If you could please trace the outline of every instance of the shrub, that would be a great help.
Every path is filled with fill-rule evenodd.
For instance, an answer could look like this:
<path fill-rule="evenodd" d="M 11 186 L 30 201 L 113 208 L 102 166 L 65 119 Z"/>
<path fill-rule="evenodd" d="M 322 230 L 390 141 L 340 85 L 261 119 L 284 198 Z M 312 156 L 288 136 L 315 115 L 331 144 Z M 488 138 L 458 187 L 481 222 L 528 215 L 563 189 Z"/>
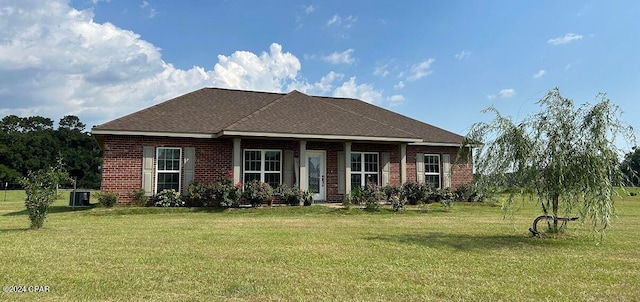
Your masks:
<path fill-rule="evenodd" d="M 381 207 L 380 200 L 383 200 L 385 197 L 385 195 L 376 184 L 369 182 L 362 191 L 362 199 L 365 204 L 365 209 L 369 211 L 379 211 Z"/>
<path fill-rule="evenodd" d="M 396 212 L 404 209 L 404 206 L 406 202 L 406 200 L 399 197 L 400 196 L 394 195 L 392 195 L 389 201 L 392 205 L 392 208 L 394 212 Z"/>
<path fill-rule="evenodd" d="M 357 186 L 359 187 L 352 188 L 349 197 L 351 204 L 354 204 L 359 205 L 363 203 L 364 203 L 363 191 L 361 187 Z"/>
<path fill-rule="evenodd" d="M 289 205 L 296 206 L 301 205 L 305 202 L 304 195 L 302 194 L 306 193 L 295 186 L 290 187 L 284 184 L 277 189 L 278 195 L 280 195 L 285 203 Z"/>
<path fill-rule="evenodd" d="M 245 184 L 244 191 L 242 195 L 253 207 L 257 207 L 264 203 L 273 198 L 273 190 L 271 186 L 267 183 L 257 180 L 255 180 Z"/>
<path fill-rule="evenodd" d="M 185 198 L 185 202 L 187 203 L 189 207 L 199 207 L 208 206 L 212 201 L 212 186 L 209 184 L 199 184 L 194 182 L 189 184 L 187 188 L 188 198 Z"/>
<path fill-rule="evenodd" d="M 233 179 L 233 173 L 230 169 L 225 172 L 221 172 L 218 176 L 216 181 L 213 185 L 212 192 L 214 201 L 216 206 L 229 207 L 236 205 L 242 193 L 240 184 L 234 186 Z"/>
<path fill-rule="evenodd" d="M 487 196 L 477 191 L 475 191 L 469 196 L 468 201 L 471 202 L 483 202 L 486 197 Z"/>
<path fill-rule="evenodd" d="M 433 189 L 429 190 L 427 198 L 427 202 L 429 203 L 436 202 L 441 202 L 444 200 L 448 200 L 450 201 L 455 199 L 455 195 L 453 191 L 449 188 L 444 188 L 446 189 Z"/>
<path fill-rule="evenodd" d="M 381 188 L 381 190 L 384 195 L 387 202 L 392 203 L 392 199 L 395 195 L 395 197 L 400 197 L 401 187 L 388 184 Z"/>
<path fill-rule="evenodd" d="M 416 205 L 423 202 L 427 198 L 428 186 L 424 184 L 420 184 L 410 181 L 405 183 L 401 187 L 401 194 L 400 198 L 405 199 L 408 204 L 412 205 Z"/>
<path fill-rule="evenodd" d="M 154 202 L 155 206 L 160 207 L 177 207 L 185 205 L 181 198 L 180 193 L 172 189 L 165 189 L 155 195 Z"/>
<path fill-rule="evenodd" d="M 473 191 L 471 187 L 466 185 L 460 185 L 462 186 L 458 186 L 454 191 L 456 201 L 468 201 L 468 200 L 471 195 Z"/>
<path fill-rule="evenodd" d="M 351 196 L 345 196 L 342 202 L 342 206 L 347 210 L 349 210 L 350 209 L 352 204 L 352 200 Z"/>
<path fill-rule="evenodd" d="M 119 198 L 118 194 L 113 192 L 103 191 L 105 192 L 100 192 L 98 195 L 98 202 L 100 206 L 105 207 L 111 207 L 116 204 Z"/>
<path fill-rule="evenodd" d="M 188 187 L 188 205 L 191 206 L 219 207 L 230 207 L 236 205 L 241 195 L 241 191 L 237 185 L 236 187 L 233 183 L 232 171 L 221 172 L 214 183 L 208 184 L 191 183 Z"/>
<path fill-rule="evenodd" d="M 34 172 L 29 172 L 27 176 L 20 180 L 21 185 L 24 187 L 26 195 L 25 206 L 27 210 L 30 221 L 30 229 L 38 229 L 42 227 L 51 203 L 55 200 L 57 185 L 63 182 L 66 182 L 69 178 L 61 167 L 60 161 L 58 167 Z"/>
<path fill-rule="evenodd" d="M 484 195 L 478 192 L 478 190 L 474 187 L 476 186 L 468 186 L 464 185 L 456 188 L 454 192 L 456 200 L 460 201 L 475 202 L 482 202 L 484 199 Z"/>
<path fill-rule="evenodd" d="M 451 199 L 441 199 L 440 202 L 443 208 L 447 211 L 451 208 L 453 204 L 453 200 Z"/>
<path fill-rule="evenodd" d="M 145 194 L 145 191 L 142 189 L 134 189 L 133 191 L 129 193 L 129 195 L 132 199 L 132 204 L 135 206 L 142 207 L 146 206 L 148 202 L 148 198 Z"/>
<path fill-rule="evenodd" d="M 306 191 L 302 191 L 302 195 L 303 201 L 304 206 L 310 206 L 312 203 L 313 205 L 313 198 L 314 194 L 312 191 L 308 190 Z"/>

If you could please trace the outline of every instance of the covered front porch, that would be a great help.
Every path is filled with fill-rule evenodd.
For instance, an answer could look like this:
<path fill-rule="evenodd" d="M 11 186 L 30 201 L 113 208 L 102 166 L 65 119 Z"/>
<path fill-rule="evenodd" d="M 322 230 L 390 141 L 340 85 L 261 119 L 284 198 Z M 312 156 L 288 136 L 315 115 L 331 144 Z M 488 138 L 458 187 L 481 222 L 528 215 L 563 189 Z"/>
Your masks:
<path fill-rule="evenodd" d="M 382 186 L 389 184 L 399 185 L 407 181 L 407 142 L 387 141 L 315 140 L 279 140 L 258 139 L 251 137 L 234 137 L 232 141 L 232 169 L 234 183 L 243 183 L 248 180 L 259 179 L 263 181 L 296 186 L 300 189 L 313 191 L 315 201 L 338 202 L 351 193 L 353 186 L 361 186 L 370 181 Z"/>

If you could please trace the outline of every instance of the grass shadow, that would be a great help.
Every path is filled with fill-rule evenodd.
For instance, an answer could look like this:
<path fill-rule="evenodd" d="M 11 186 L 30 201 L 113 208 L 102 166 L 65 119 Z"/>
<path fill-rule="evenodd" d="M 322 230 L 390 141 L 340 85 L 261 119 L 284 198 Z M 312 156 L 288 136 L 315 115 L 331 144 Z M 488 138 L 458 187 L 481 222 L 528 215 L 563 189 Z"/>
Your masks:
<path fill-rule="evenodd" d="M 31 230 L 28 228 L 10 228 L 8 229 L 0 229 L 0 234 L 16 232 L 25 232 Z"/>
<path fill-rule="evenodd" d="M 72 207 L 64 206 L 51 206 L 47 212 L 49 214 L 55 213 L 76 212 L 86 211 L 94 208 L 97 205 L 93 204 L 95 205 L 85 206 Z M 13 216 L 28 215 L 28 213 L 27 209 L 21 209 L 23 210 L 12 212 L 11 212 L 1 215 L 4 216 Z"/>
<path fill-rule="evenodd" d="M 378 236 L 368 237 L 364 239 L 376 241 L 377 240 L 399 243 L 426 246 L 432 248 L 452 248 L 456 250 L 467 251 L 493 250 L 526 246 L 535 247 L 545 246 L 560 247 L 573 244 L 575 243 L 572 237 L 554 238 L 537 238 L 522 234 L 484 235 L 456 234 L 449 234 L 441 232 L 431 232 L 423 234 L 405 234 L 393 236 Z"/>

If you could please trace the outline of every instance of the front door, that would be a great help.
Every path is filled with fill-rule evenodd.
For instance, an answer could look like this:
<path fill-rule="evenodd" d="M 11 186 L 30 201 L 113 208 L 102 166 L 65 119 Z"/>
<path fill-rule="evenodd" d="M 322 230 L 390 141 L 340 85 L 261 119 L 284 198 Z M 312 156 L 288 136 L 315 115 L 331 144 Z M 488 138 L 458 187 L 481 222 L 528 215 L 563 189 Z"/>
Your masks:
<path fill-rule="evenodd" d="M 307 151 L 307 160 L 308 178 L 309 190 L 314 193 L 314 200 L 325 200 L 326 188 L 325 163 L 325 151 Z"/>

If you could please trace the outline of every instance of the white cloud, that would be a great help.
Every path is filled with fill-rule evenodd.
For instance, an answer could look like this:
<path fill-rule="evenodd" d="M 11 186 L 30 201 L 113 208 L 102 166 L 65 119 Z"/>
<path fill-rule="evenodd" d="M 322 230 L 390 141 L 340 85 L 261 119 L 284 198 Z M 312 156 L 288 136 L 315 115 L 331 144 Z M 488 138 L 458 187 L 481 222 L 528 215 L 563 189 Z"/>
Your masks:
<path fill-rule="evenodd" d="M 382 91 L 376 89 L 370 84 L 362 84 L 358 85 L 356 82 L 356 77 L 351 77 L 348 81 L 343 83 L 340 87 L 336 88 L 332 96 L 338 97 L 355 98 L 371 103 L 380 103 L 382 99 Z"/>
<path fill-rule="evenodd" d="M 0 18 L 5 26 L 0 27 L 0 91 L 0 115 L 14 114 L 22 116 L 41 115 L 56 120 L 68 114 L 78 115 L 83 122 L 90 126 L 104 122 L 203 87 L 217 87 L 278 92 L 287 92 L 292 89 L 319 95 L 332 95 L 358 98 L 369 102 L 398 101 L 400 96 L 383 97 L 382 90 L 377 89 L 371 84 L 359 84 L 354 76 L 343 82 L 345 75 L 331 71 L 317 81 L 309 81 L 300 76 L 301 64 L 297 56 L 283 50 L 281 45 L 274 43 L 264 52 L 235 51 L 230 54 L 219 54 L 211 71 L 197 65 L 190 69 L 180 69 L 163 60 L 160 50 L 134 32 L 117 27 L 110 23 L 96 23 L 91 9 L 77 10 L 69 6 L 67 0 L 18 1 L 9 8 L 0 8 Z"/>
<path fill-rule="evenodd" d="M 110 23 L 95 23 L 92 10 L 77 10 L 69 7 L 65 0 L 33 3 L 24 0 L 17 3 L 15 9 L 0 9 L 0 17 L 6 21 L 6 26 L 0 27 L 0 36 L 6 41 L 0 44 L 0 114 L 43 115 L 56 119 L 68 114 L 79 115 L 86 124 L 105 121 L 187 92 L 208 86 L 269 91 L 281 91 L 296 78 L 301 68 L 299 60 L 291 53 L 283 52 L 280 45 L 273 43 L 268 51 L 258 55 L 244 51 L 237 51 L 228 56 L 220 55 L 212 71 L 196 66 L 188 70 L 178 69 L 163 60 L 159 49 L 142 39 L 135 33 L 117 27 Z"/>
<path fill-rule="evenodd" d="M 337 81 L 341 81 L 345 75 L 331 71 L 326 75 L 321 78 L 320 81 L 311 84 L 305 81 L 294 81 L 289 84 L 286 91 L 297 90 L 304 93 L 315 95 L 325 95 L 334 89 L 333 83 Z"/>
<path fill-rule="evenodd" d="M 352 27 L 354 23 L 358 20 L 358 18 L 351 15 L 348 16 L 344 18 L 339 16 L 338 14 L 334 14 L 327 22 L 327 26 L 337 25 L 341 25 L 343 28 L 348 29 Z"/>
<path fill-rule="evenodd" d="M 537 73 L 532 76 L 532 78 L 536 79 L 540 78 L 546 74 L 546 71 L 544 70 L 539 70 Z"/>
<path fill-rule="evenodd" d="M 376 68 L 374 70 L 373 75 L 378 75 L 384 77 L 386 77 L 389 73 L 389 72 L 386 65 L 382 65 L 384 66 L 376 66 Z"/>
<path fill-rule="evenodd" d="M 389 97 L 386 99 L 389 101 L 393 104 L 397 104 L 402 103 L 405 99 L 403 95 L 396 94 Z"/>
<path fill-rule="evenodd" d="M 570 33 L 563 35 L 565 36 L 549 39 L 547 42 L 552 45 L 556 45 L 565 44 L 569 43 L 575 40 L 579 40 L 583 38 L 583 36 L 578 34 Z"/>
<path fill-rule="evenodd" d="M 352 55 L 354 51 L 353 49 L 348 49 L 342 52 L 335 52 L 327 56 L 323 56 L 323 60 L 332 64 L 346 64 L 350 65 L 354 63 L 356 61 L 355 60 L 352 56 Z"/>
<path fill-rule="evenodd" d="M 510 98 L 516 95 L 516 91 L 515 90 L 511 88 L 506 88 L 508 89 L 503 89 L 498 92 L 497 94 L 487 95 L 487 98 L 491 100 L 498 98 Z"/>
<path fill-rule="evenodd" d="M 471 56 L 471 52 L 466 50 L 462 50 L 462 51 L 454 56 L 457 60 L 462 60 L 467 58 Z"/>
<path fill-rule="evenodd" d="M 340 24 L 341 20 L 341 19 L 336 13 L 332 18 L 327 21 L 327 25 Z"/>
<path fill-rule="evenodd" d="M 404 88 L 405 86 L 405 85 L 403 81 L 399 81 L 398 83 L 394 85 L 394 88 L 398 90 L 400 90 Z"/>
<path fill-rule="evenodd" d="M 409 75 L 406 78 L 407 81 L 412 82 L 420 79 L 427 76 L 433 72 L 431 69 L 431 65 L 435 62 L 435 59 L 431 58 L 427 60 L 419 63 L 412 66 L 409 71 Z"/>
<path fill-rule="evenodd" d="M 258 90 L 267 91 L 281 91 L 286 81 L 295 79 L 301 67 L 299 60 L 292 53 L 283 53 L 281 45 L 274 43 L 271 44 L 269 53 L 264 52 L 259 56 L 247 51 L 236 51 L 231 56 L 218 55 L 218 63 L 215 65 L 211 75 L 214 84 L 229 88 Z"/>
<path fill-rule="evenodd" d="M 154 18 L 157 14 L 157 13 L 156 9 L 151 6 L 149 2 L 145 0 L 140 4 L 140 8 L 148 11 L 148 18 Z"/>
<path fill-rule="evenodd" d="M 386 62 L 382 63 L 383 62 L 377 62 L 373 74 L 374 75 L 385 77 L 391 73 L 390 69 L 396 69 L 395 62 L 396 58 L 392 59 L 391 59 Z M 390 66 L 393 65 L 395 66 Z"/>
<path fill-rule="evenodd" d="M 305 8 L 305 13 L 309 14 L 313 12 L 319 7 L 316 6 L 315 8 L 313 5 L 309 5 L 309 6 Z"/>

